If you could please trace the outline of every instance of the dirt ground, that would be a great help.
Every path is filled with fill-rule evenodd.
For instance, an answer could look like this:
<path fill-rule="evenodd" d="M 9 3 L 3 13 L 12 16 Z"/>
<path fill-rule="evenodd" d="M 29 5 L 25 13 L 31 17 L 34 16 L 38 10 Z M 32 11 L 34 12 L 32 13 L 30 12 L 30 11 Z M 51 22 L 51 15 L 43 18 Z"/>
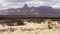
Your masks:
<path fill-rule="evenodd" d="M 35 24 L 31 23 L 23 26 L 8 26 L 2 27 L 0 24 L 0 34 L 60 34 L 60 24 L 58 24 L 51 29 L 48 29 L 48 28 L 47 24 L 42 24 L 44 23 L 38 24 L 37 23 Z"/>

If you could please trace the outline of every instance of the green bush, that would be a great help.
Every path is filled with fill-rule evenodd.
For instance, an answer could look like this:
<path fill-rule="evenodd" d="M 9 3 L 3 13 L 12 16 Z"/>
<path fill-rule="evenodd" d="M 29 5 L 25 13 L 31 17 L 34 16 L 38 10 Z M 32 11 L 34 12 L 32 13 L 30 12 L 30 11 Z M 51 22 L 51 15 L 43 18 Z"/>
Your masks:
<path fill-rule="evenodd" d="M 50 24 L 52 24 L 52 20 L 50 18 L 47 23 Z"/>

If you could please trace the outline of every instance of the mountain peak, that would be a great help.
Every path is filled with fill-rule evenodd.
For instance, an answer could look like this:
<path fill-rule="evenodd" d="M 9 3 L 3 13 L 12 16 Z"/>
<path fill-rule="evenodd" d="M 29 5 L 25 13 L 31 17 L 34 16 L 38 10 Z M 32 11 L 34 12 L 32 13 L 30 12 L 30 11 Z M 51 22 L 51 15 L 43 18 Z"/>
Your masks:
<path fill-rule="evenodd" d="M 22 7 L 26 9 L 29 8 L 27 4 L 26 4 Z"/>

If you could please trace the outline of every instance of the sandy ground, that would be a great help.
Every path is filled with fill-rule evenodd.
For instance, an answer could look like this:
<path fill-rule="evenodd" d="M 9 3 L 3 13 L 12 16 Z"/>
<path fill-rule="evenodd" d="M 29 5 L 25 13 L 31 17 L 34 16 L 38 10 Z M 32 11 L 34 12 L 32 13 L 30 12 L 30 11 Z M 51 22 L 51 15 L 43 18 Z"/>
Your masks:
<path fill-rule="evenodd" d="M 57 25 L 52 28 L 54 29 L 48 29 L 47 24 L 42 24 L 44 23 L 38 24 L 37 23 L 35 24 L 31 23 L 23 26 L 10 26 L 2 27 L 0 24 L 0 34 L 60 34 L 60 24 L 57 24 Z"/>

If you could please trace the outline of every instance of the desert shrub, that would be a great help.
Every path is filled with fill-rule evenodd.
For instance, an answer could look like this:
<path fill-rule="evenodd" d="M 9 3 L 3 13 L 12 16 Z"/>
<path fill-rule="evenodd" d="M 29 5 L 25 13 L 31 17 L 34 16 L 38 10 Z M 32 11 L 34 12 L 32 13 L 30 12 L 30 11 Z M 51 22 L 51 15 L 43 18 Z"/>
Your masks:
<path fill-rule="evenodd" d="M 50 19 L 48 19 L 44 21 L 47 21 L 48 27 L 50 29 L 52 29 L 52 20 Z"/>

